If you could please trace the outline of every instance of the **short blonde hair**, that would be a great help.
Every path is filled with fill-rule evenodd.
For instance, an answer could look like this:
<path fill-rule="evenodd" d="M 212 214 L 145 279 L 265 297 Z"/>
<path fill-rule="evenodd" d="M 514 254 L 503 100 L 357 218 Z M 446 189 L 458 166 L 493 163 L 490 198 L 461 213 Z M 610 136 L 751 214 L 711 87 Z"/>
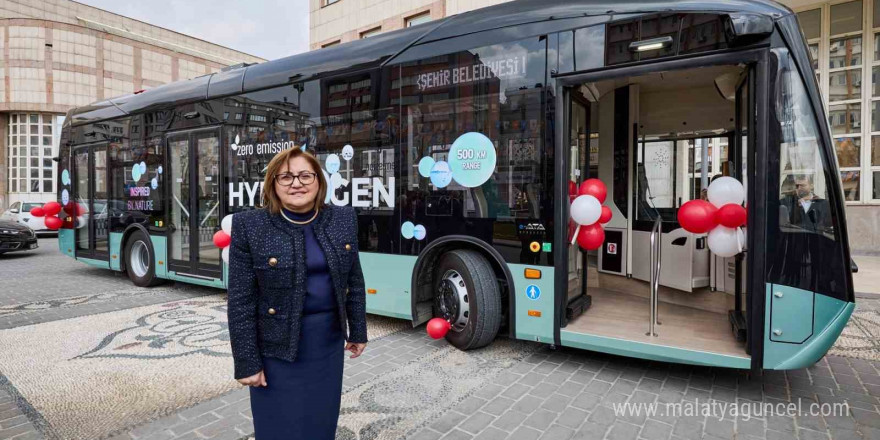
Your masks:
<path fill-rule="evenodd" d="M 316 181 L 319 186 L 316 197 L 314 209 L 318 211 L 324 206 L 324 202 L 327 194 L 328 186 L 322 169 L 319 162 L 311 153 L 304 151 L 299 147 L 294 147 L 282 151 L 275 156 L 268 164 L 263 184 L 262 192 L 263 206 L 273 214 L 279 213 L 283 207 L 281 200 L 275 190 L 275 176 L 280 173 L 285 164 L 297 157 L 302 157 L 306 159 L 316 174 Z"/>

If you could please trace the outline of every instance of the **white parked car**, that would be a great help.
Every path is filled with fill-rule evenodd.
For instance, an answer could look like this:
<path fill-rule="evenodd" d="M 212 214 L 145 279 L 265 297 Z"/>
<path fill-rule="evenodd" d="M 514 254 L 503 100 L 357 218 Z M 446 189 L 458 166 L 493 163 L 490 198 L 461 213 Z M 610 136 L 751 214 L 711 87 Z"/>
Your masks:
<path fill-rule="evenodd" d="M 15 202 L 0 216 L 0 220 L 7 220 L 14 221 L 18 223 L 32 228 L 37 235 L 54 235 L 58 232 L 47 228 L 44 225 L 40 228 L 34 228 L 32 223 L 27 222 L 32 218 L 30 210 L 35 207 L 42 207 L 45 202 L 26 202 Z"/>

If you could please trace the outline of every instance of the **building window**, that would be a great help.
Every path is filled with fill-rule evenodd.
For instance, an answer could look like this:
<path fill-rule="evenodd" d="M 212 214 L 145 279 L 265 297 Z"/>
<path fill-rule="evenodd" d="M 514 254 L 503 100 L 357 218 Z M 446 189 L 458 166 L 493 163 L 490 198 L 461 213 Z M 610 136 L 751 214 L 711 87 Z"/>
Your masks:
<path fill-rule="evenodd" d="M 323 0 L 323 4 L 324 6 L 328 6 L 338 2 L 340 0 Z"/>
<path fill-rule="evenodd" d="M 427 11 L 405 19 L 405 27 L 410 27 L 425 23 L 432 21 L 432 19 L 430 11 Z"/>
<path fill-rule="evenodd" d="M 8 186 L 10 193 L 54 193 L 55 168 L 53 159 L 60 131 L 60 125 L 52 114 L 40 114 L 14 113 L 10 116 L 7 132 L 7 139 L 9 163 Z"/>
<path fill-rule="evenodd" d="M 340 44 L 341 42 L 341 40 L 336 40 L 322 45 L 322 46 L 320 47 L 325 48 Z"/>
<path fill-rule="evenodd" d="M 812 56 L 816 77 L 825 100 L 835 148 L 843 191 L 848 203 L 880 202 L 880 0 L 856 0 L 822 4 L 798 12 L 798 19 Z"/>
<path fill-rule="evenodd" d="M 381 26 L 362 32 L 361 31 L 360 38 L 363 39 L 376 35 L 380 33 L 381 33 Z"/>

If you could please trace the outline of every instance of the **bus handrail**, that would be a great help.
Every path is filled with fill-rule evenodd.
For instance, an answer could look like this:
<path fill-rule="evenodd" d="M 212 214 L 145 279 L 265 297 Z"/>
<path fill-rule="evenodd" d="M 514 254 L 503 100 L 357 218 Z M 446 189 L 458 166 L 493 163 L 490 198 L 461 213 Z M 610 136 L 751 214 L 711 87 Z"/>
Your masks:
<path fill-rule="evenodd" d="M 176 202 L 184 212 L 188 218 L 190 215 L 188 211 L 184 206 L 180 200 L 178 199 L 177 195 L 173 195 L 173 197 Z"/>
<path fill-rule="evenodd" d="M 660 325 L 658 311 L 658 300 L 659 282 L 661 266 L 662 218 L 658 216 L 652 228 L 650 238 L 650 266 L 651 270 L 650 285 L 650 319 L 648 336 L 658 336 L 655 330 L 655 325 Z"/>
<path fill-rule="evenodd" d="M 216 210 L 219 205 L 220 202 L 218 201 L 205 216 L 205 217 L 202 221 L 199 226 L 203 227 L 205 222 L 210 218 L 211 218 L 211 214 Z"/>

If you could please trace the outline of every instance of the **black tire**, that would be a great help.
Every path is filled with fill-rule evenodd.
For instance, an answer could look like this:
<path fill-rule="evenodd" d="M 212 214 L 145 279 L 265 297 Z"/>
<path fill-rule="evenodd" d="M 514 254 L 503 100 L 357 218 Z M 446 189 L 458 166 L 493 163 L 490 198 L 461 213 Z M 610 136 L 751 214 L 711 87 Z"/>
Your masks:
<path fill-rule="evenodd" d="M 155 276 L 155 255 L 151 241 L 147 235 L 139 230 L 132 233 L 126 241 L 124 254 L 126 272 L 131 281 L 137 286 L 142 287 L 150 287 L 155 286 L 163 282 L 163 280 Z M 149 263 L 145 267 L 141 266 L 133 262 L 133 258 L 139 258 Z M 146 257 L 143 254 L 139 257 L 134 256 L 132 252 L 146 253 Z M 140 274 L 136 272 L 144 272 Z"/>
<path fill-rule="evenodd" d="M 441 305 L 443 294 L 441 288 L 444 283 L 452 283 L 451 279 L 458 279 L 452 271 L 458 274 L 466 289 L 467 321 L 462 329 L 453 328 L 446 335 L 447 342 L 462 350 L 467 350 L 483 347 L 491 343 L 498 334 L 502 317 L 500 291 L 493 269 L 487 259 L 480 253 L 472 250 L 460 249 L 447 252 L 442 255 L 435 269 L 434 280 L 434 316 L 444 317 L 444 309 Z M 447 278 L 446 274 L 452 274 L 453 278 Z M 446 306 L 447 311 L 451 308 Z"/>

